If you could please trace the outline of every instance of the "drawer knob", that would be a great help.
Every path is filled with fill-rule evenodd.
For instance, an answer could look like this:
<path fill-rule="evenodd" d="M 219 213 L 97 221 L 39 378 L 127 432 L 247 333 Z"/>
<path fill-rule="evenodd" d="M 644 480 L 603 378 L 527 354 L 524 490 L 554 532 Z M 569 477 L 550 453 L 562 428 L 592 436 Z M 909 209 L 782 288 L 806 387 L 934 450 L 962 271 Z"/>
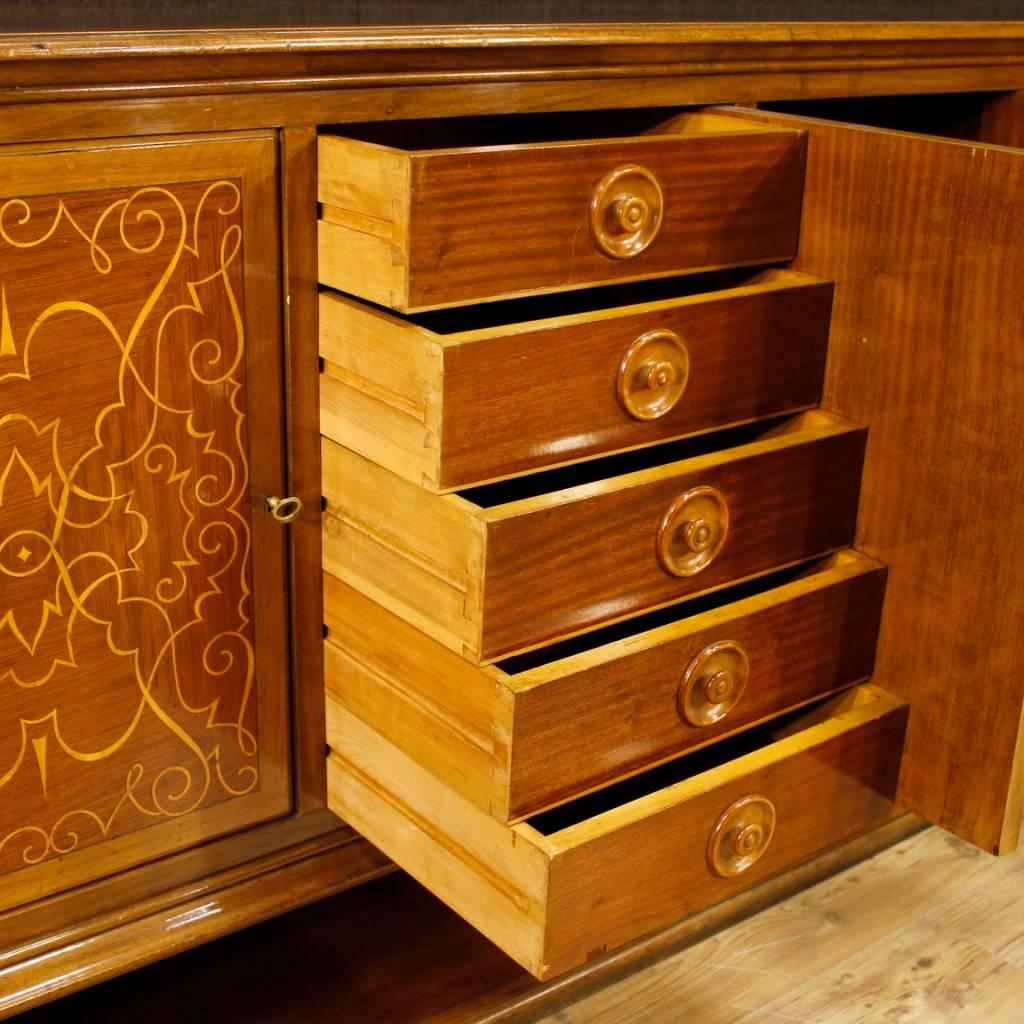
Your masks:
<path fill-rule="evenodd" d="M 688 577 L 698 574 L 711 564 L 722 548 L 728 532 L 729 518 L 728 508 L 722 495 L 714 487 L 702 486 L 688 491 L 674 501 L 662 519 L 657 535 L 657 554 L 662 567 L 673 576 Z"/>
<path fill-rule="evenodd" d="M 663 198 L 659 183 L 651 171 L 636 165 L 628 165 L 614 169 L 597 184 L 591 203 L 590 220 L 593 239 L 598 248 L 608 256 L 618 259 L 632 258 L 645 250 L 658 234 L 662 224 Z"/>
<path fill-rule="evenodd" d="M 629 416 L 639 420 L 653 420 L 665 415 L 677 405 L 687 386 L 689 375 L 689 355 L 682 338 L 672 330 L 658 329 L 643 334 L 631 343 L 620 364 L 617 387 L 618 398 L 621 406 Z"/>
<path fill-rule="evenodd" d="M 689 724 L 698 727 L 709 726 L 723 719 L 736 705 L 742 696 L 749 677 L 749 658 L 744 648 L 736 641 L 720 641 L 708 645 L 691 660 L 684 673 L 678 692 L 678 711 L 683 720 Z"/>
<path fill-rule="evenodd" d="M 708 863 L 712 872 L 721 877 L 732 877 L 747 871 L 762 857 L 770 844 L 774 834 L 776 821 L 776 811 L 772 801 L 763 795 L 753 794 L 740 798 L 724 811 L 712 829 L 708 846 Z"/>

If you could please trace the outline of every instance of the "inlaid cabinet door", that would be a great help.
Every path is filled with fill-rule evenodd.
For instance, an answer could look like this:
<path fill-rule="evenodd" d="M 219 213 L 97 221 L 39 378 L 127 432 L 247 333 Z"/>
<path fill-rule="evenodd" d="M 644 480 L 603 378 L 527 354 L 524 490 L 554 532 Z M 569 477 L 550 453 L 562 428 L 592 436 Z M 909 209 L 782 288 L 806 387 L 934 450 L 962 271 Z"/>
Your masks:
<path fill-rule="evenodd" d="M 0 150 L 0 907 L 21 903 L 287 812 L 289 804 L 284 528 L 265 513 L 266 497 L 280 493 L 283 479 L 276 138 L 264 133 Z"/>

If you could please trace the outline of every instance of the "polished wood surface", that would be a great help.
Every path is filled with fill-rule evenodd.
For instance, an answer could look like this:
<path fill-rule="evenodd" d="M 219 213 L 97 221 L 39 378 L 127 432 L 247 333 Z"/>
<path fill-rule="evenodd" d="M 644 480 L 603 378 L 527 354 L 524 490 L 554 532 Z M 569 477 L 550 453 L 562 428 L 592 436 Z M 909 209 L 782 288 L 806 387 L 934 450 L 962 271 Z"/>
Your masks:
<path fill-rule="evenodd" d="M 540 979 L 555 975 L 709 905 L 890 817 L 906 718 L 906 706 L 873 687 L 860 687 L 791 727 L 780 740 L 687 778 L 578 820 L 573 816 L 504 826 L 453 792 L 345 710 L 329 707 L 329 730 L 342 742 L 329 759 L 329 803 L 334 809 Z M 751 792 L 767 796 L 778 810 L 779 836 L 749 869 L 731 877 L 715 877 L 707 865 L 709 838 L 724 807 Z"/>
<path fill-rule="evenodd" d="M 271 824 L 158 862 L 146 878 L 144 868 L 76 891 L 73 897 L 33 904 L 11 920 L 3 919 L 5 946 L 0 952 L 0 1019 L 56 997 L 138 969 L 162 957 L 177 954 L 244 927 L 304 905 L 394 870 L 387 858 L 327 812 L 282 818 Z M 33 938 L 9 947 L 9 923 Z M 80 919 L 62 927 L 52 904 L 64 914 L 77 910 Z"/>
<path fill-rule="evenodd" d="M 315 483 L 315 384 L 307 375 L 314 356 L 311 260 L 310 141 L 315 127 L 365 121 L 541 111 L 581 111 L 827 96 L 915 94 L 984 89 L 990 92 L 1024 87 L 1024 33 L 1019 25 L 957 25 L 665 26 L 395 30 L 341 32 L 160 34 L 5 38 L 0 48 L 0 141 L 23 142 L 200 132 L 205 134 L 261 128 L 286 129 L 264 136 L 268 148 L 280 142 L 277 170 L 266 177 L 257 228 L 275 271 L 246 281 L 245 302 L 261 311 L 255 322 L 272 334 L 284 319 L 288 356 L 289 479 L 304 497 Z M 291 655 L 294 806 L 306 814 L 268 822 L 193 849 L 188 816 L 182 819 L 180 851 L 154 862 L 136 849 L 136 867 L 2 913 L 3 963 L 36 961 L 18 996 L 20 1005 L 99 976 L 108 968 L 101 944 L 79 944 L 156 901 L 158 908 L 122 947 L 113 935 L 110 963 L 136 964 L 175 947 L 175 936 L 208 934 L 199 904 L 181 921 L 173 908 L 187 903 L 183 889 L 203 890 L 215 865 L 238 864 L 293 847 L 298 836 L 327 836 L 338 824 L 316 810 L 323 800 L 323 769 L 314 753 L 322 725 L 313 692 L 321 652 L 304 639 Z M 318 547 L 309 513 L 291 529 L 292 627 L 299 638 L 311 637 L 319 615 Z M 977 762 L 953 755 L 927 784 L 934 787 L 944 772 L 954 790 L 946 821 L 971 819 L 964 780 Z M 992 96 L 986 139 L 1001 143 L 1016 140 L 1013 98 Z M 281 409 L 281 377 L 263 370 L 247 398 L 264 410 Z M 62 142 L 54 146 L 52 194 L 62 193 L 64 165 L 87 145 Z M 270 901 L 253 900 L 253 913 L 311 892 L 296 871 Z M 460 544 L 460 525 L 429 519 L 440 544 Z M 978 187 L 987 152 L 948 187 Z M 943 639 L 970 662 L 977 635 Z M 871 198 L 890 170 L 887 166 L 863 184 L 861 196 Z M 244 922 L 246 911 L 241 900 L 222 918 L 229 928 Z M 281 472 L 280 450 L 259 460 L 260 472 Z M 945 291 L 937 286 L 925 298 L 935 310 L 948 307 Z M 272 242 L 279 184 L 285 231 Z M 1001 187 L 988 180 L 979 192 L 992 208 Z M 969 263 L 984 266 L 985 246 L 967 246 Z M 1012 660 L 1006 649 L 993 668 L 1013 678 Z M 431 602 L 446 591 L 424 586 L 415 601 Z M 843 349 L 860 344 L 854 331 L 841 327 Z M 99 174 L 86 190 L 120 187 Z M 949 449 L 970 462 L 970 447 L 960 441 Z M 991 788 L 978 812 L 981 819 L 991 811 Z M 991 819 L 971 832 L 991 837 Z M 285 621 L 262 611 L 256 624 Z M 995 230 L 991 208 L 978 222 Z M 284 256 L 283 278 L 275 272 L 279 251 Z M 865 288 L 860 299 L 877 302 L 878 295 Z M 253 548 L 276 551 L 279 539 Z M 913 448 L 912 433 L 894 443 Z M 972 428 L 986 437 L 983 417 Z M 1003 154 L 995 164 L 1016 164 Z M 898 208 L 885 215 L 898 224 Z"/>
<path fill-rule="evenodd" d="M 231 799 L 26 871 L 19 890 L 6 875 L 5 896 L 10 908 L 0 913 L 0 1015 L 108 977 L 294 906 L 389 867 L 386 859 L 324 809 L 323 701 L 320 669 L 298 670 L 291 690 L 286 689 L 286 587 L 281 546 L 286 532 L 263 515 L 262 494 L 286 493 L 281 466 L 281 371 L 278 329 L 280 305 L 300 312 L 303 287 L 315 322 L 289 332 L 289 357 L 299 373 L 316 372 L 315 202 L 313 188 L 296 174 L 295 139 L 286 132 L 282 186 L 284 232 L 275 224 L 277 159 L 274 137 L 228 134 L 216 141 L 183 139 L 42 147 L 42 154 L 10 149 L 3 156 L 5 182 L 23 196 L 65 194 L 72 214 L 89 205 L 91 194 L 107 189 L 139 193 L 134 209 L 144 210 L 153 195 L 139 189 L 195 190 L 189 182 L 227 180 L 241 191 L 240 211 L 212 196 L 200 221 L 200 253 L 182 252 L 164 298 L 133 344 L 141 365 L 155 370 L 152 318 L 185 300 L 161 336 L 178 363 L 183 344 L 214 359 L 215 344 L 199 342 L 206 333 L 228 347 L 232 319 L 223 284 L 235 286 L 248 363 L 235 368 L 242 388 L 233 399 L 227 384 L 206 388 L 205 415 L 231 421 L 232 401 L 246 415 L 251 494 L 238 512 L 254 533 L 245 562 L 257 551 L 247 582 L 258 589 L 256 692 L 247 696 L 237 685 L 238 665 L 221 679 L 224 712 L 241 700 L 259 704 L 258 735 L 268 770 L 264 772 L 265 810 L 259 810 L 260 795 Z M 89 239 L 55 233 L 33 289 L 40 299 L 66 285 L 78 298 L 94 298 L 119 329 L 134 316 L 131 300 L 159 279 L 134 271 L 169 255 L 171 235 L 147 254 L 108 243 L 118 233 L 117 209 L 97 239 L 103 248 L 89 249 Z M 81 426 L 89 403 L 100 401 L 103 360 L 88 361 L 90 349 L 49 332 L 50 399 L 67 407 L 64 423 Z M 318 476 L 307 477 L 314 552 L 305 559 L 317 572 L 293 570 L 311 593 L 315 611 L 303 613 L 301 583 L 293 593 L 293 636 L 307 639 L 291 647 L 297 666 L 321 661 Z M 293 482 L 319 458 L 315 389 L 293 388 L 288 412 L 294 426 L 304 400 L 313 435 L 295 429 L 290 436 Z M 138 512 L 145 493 L 160 506 L 150 518 L 149 547 L 174 541 L 173 491 L 137 490 Z M 198 284 L 194 299 L 185 284 L 193 269 L 216 267 L 219 241 L 232 241 L 217 222 L 244 237 L 241 255 L 227 245 L 228 278 Z M 23 352 L 26 292 L 6 278 L 8 316 L 16 349 Z M 133 219 L 129 208 L 124 230 L 133 244 L 145 248 L 158 237 L 154 218 Z M 168 373 L 166 359 L 160 373 L 163 402 L 188 392 L 189 374 Z M 27 225 L 5 217 L 12 238 L 44 233 L 50 209 L 39 209 Z M 207 735 L 222 733 L 218 748 L 227 765 L 234 740 L 213 718 Z M 261 817 L 286 811 L 294 783 L 297 815 L 257 824 Z M 232 594 L 224 578 L 225 597 L 207 596 L 205 607 L 221 614 Z M 297 267 L 304 219 L 308 241 L 305 275 Z M 277 271 L 279 240 L 283 245 L 288 302 Z M 101 275 L 89 254 L 102 264 L 104 251 L 113 257 L 111 274 Z M 298 523 L 290 529 L 294 557 L 303 551 Z M 77 377 L 91 372 L 98 387 L 91 396 Z M 45 354 L 43 329 L 33 342 L 32 359 Z M 196 480 L 202 461 L 176 468 Z M 88 322 L 83 313 L 63 312 L 63 323 Z M 52 761 L 62 750 L 50 741 L 42 748 Z M 82 768 L 85 786 L 103 766 Z M 301 456 L 302 445 L 312 443 L 313 462 Z M 289 737 L 289 704 L 293 702 L 295 731 Z M 107 433 L 102 439 L 107 446 L 125 441 Z M 214 499 L 212 474 L 203 498 Z M 52 888 L 56 894 L 19 903 Z M 201 374 L 217 369 L 198 360 Z M 220 557 L 212 545 L 203 560 Z M 107 728 L 98 716 L 89 728 Z"/>
<path fill-rule="evenodd" d="M 553 653 L 539 664 L 520 667 L 514 662 L 479 669 L 329 574 L 325 578 L 327 699 L 350 710 L 447 784 L 503 821 L 518 819 L 741 729 L 870 676 L 886 573 L 877 562 L 844 552 L 815 571 L 752 596 L 724 596 L 716 607 L 691 611 L 685 603 L 669 621 L 636 629 L 618 639 L 596 638 L 579 652 Z M 695 726 L 680 716 L 680 690 L 702 652 L 723 641 L 743 646 L 750 678 L 733 706 L 713 723 Z M 692 685 L 707 684 L 707 672 L 698 666 Z"/>
<path fill-rule="evenodd" d="M 1024 30 L 1018 22 L 907 24 L 902 23 L 564 26 L 500 26 L 481 28 L 383 29 L 150 33 L 77 33 L 48 35 L 43 44 L 31 34 L 0 37 L 0 141 L 19 141 L 285 126 L 310 126 L 359 121 L 546 110 L 594 110 L 825 96 L 881 95 L 1024 89 Z M 24 103 L 31 102 L 31 117 L 24 116 Z"/>
<path fill-rule="evenodd" d="M 0 907 L 9 907 L 287 811 L 290 804 L 283 534 L 262 510 L 263 497 L 281 490 L 282 472 L 276 297 L 275 147 L 269 136 L 203 141 L 124 143 L 0 155 L 0 243 L 4 268 L 0 319 L 0 674 L 7 695 L 0 727 Z"/>
<path fill-rule="evenodd" d="M 112 1013 L 164 1024 L 218 1017 L 274 1024 L 290 1024 L 297 1019 L 337 1021 L 351 1007 L 351 1017 L 363 1024 L 508 1024 L 526 1021 L 584 991 L 704 937 L 919 831 L 921 824 L 905 817 L 816 857 L 789 872 L 747 890 L 650 937 L 548 983 L 539 983 L 406 874 L 394 873 L 269 922 L 242 931 L 92 989 L 20 1018 L 26 1024 L 53 1024 L 71 1019 L 108 1020 Z M 304 983 L 293 983 L 300 969 Z"/>
<path fill-rule="evenodd" d="M 319 138 L 320 282 L 404 312 L 511 296 L 791 258 L 796 250 L 805 144 L 800 132 L 735 131 L 738 121 L 685 113 L 651 127 L 628 117 L 601 129 L 602 137 L 577 139 L 578 127 L 566 122 L 560 141 L 530 141 L 495 146 L 493 124 L 478 134 L 471 128 L 449 139 L 450 127 L 431 145 L 429 124 L 418 127 L 413 150 L 381 143 L 377 132 L 363 128 L 366 139 L 324 134 Z M 617 224 L 615 210 L 620 218 L 636 215 L 637 223 Z"/>
<path fill-rule="evenodd" d="M 1004 146 L 1024 148 L 1024 93 L 1012 92 L 997 96 L 984 105 L 977 124 L 977 131 L 971 136 L 979 141 Z"/>
<path fill-rule="evenodd" d="M 468 498 L 506 497 L 507 490 L 435 496 L 327 440 L 323 441 L 324 489 L 327 502 L 324 532 L 324 568 L 470 659 L 485 662 L 845 546 L 852 539 L 865 431 L 845 421 L 807 412 L 744 445 L 483 508 Z M 670 575 L 658 561 L 655 542 L 662 518 L 679 494 L 708 484 L 722 491 L 731 513 L 730 535 L 720 554 L 701 574 L 685 577 Z"/>
<path fill-rule="evenodd" d="M 770 123 L 800 125 L 810 132 L 808 178 L 799 267 L 835 278 L 836 290 L 824 405 L 870 426 L 856 545 L 891 567 L 875 678 L 912 705 L 900 799 L 906 806 L 990 851 L 1011 851 L 1017 842 L 1023 797 L 1019 740 L 1024 697 L 1018 665 L 1024 594 L 1018 584 L 1024 529 L 1017 498 L 1024 480 L 1024 460 L 1014 396 L 1024 380 L 1017 340 L 1024 329 L 1024 307 L 1017 299 L 1015 282 L 1024 270 L 1012 220 L 1024 182 L 1024 152 L 783 115 L 751 115 Z M 876 194 L 871 185 L 883 176 L 892 186 Z"/>
<path fill-rule="evenodd" d="M 865 433 L 851 424 L 805 413 L 761 441 L 581 488 L 576 492 L 546 495 L 486 510 L 487 546 L 483 583 L 481 655 L 486 659 L 720 586 L 731 581 L 845 546 L 851 537 Z M 679 494 L 709 485 L 719 491 L 729 510 L 729 534 L 718 556 L 696 575 L 670 576 L 657 558 L 656 538 L 661 520 Z"/>
<path fill-rule="evenodd" d="M 495 326 L 464 326 L 466 314 L 438 314 L 419 325 L 327 291 L 320 296 L 320 353 L 326 363 L 321 380 L 321 427 L 325 435 L 420 485 L 443 491 L 574 460 L 812 407 L 819 400 L 828 334 L 832 286 L 813 277 L 770 271 L 732 288 L 639 302 L 607 309 L 611 299 L 594 294 L 588 311 Z M 655 331 L 675 332 L 686 352 L 686 381 L 672 404 L 648 420 L 632 416 L 611 384 L 619 380 L 636 395 L 635 373 L 623 380 L 621 366 L 637 340 Z"/>
<path fill-rule="evenodd" d="M 324 720 L 323 713 L 322 588 L 319 581 L 321 559 L 319 410 L 315 390 L 308 385 L 318 371 L 315 210 L 316 136 L 311 129 L 290 128 L 281 133 L 281 162 L 284 337 L 285 347 L 283 382 L 286 420 L 287 494 L 297 496 L 304 504 L 304 513 L 288 527 L 291 660 L 291 709 L 293 717 L 293 761 L 295 776 L 295 811 L 302 814 L 324 808 L 326 786 L 323 753 Z"/>
<path fill-rule="evenodd" d="M 757 23 L 715 24 L 525 25 L 233 30 L 48 34 L 42 47 L 34 33 L 0 36 L 4 84 L 20 87 L 11 98 L 15 103 L 88 96 L 90 86 L 120 100 L 149 95 L 299 91 L 326 85 L 349 86 L 367 82 L 408 85 L 460 75 L 519 86 L 539 70 L 552 80 L 582 77 L 614 79 L 628 71 L 640 84 L 662 77 L 718 79 L 719 100 L 742 88 L 743 96 L 799 96 L 798 82 L 823 95 L 842 95 L 956 91 L 965 79 L 977 89 L 1015 87 L 1000 82 L 999 71 L 1011 68 L 1020 86 L 1024 28 L 1013 20 L 998 22 L 901 23 L 889 21 L 792 24 Z M 314 109 L 300 124 L 331 123 Z"/>

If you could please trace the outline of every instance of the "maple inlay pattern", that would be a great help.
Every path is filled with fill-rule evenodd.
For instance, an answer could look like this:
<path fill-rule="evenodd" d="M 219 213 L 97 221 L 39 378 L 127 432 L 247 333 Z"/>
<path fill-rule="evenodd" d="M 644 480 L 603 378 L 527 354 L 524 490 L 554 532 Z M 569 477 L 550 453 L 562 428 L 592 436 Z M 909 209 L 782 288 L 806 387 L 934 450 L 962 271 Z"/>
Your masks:
<path fill-rule="evenodd" d="M 20 869 L 252 792 L 259 783 L 254 658 L 242 251 L 244 242 L 239 181 L 223 180 L 0 199 L 0 874 Z"/>

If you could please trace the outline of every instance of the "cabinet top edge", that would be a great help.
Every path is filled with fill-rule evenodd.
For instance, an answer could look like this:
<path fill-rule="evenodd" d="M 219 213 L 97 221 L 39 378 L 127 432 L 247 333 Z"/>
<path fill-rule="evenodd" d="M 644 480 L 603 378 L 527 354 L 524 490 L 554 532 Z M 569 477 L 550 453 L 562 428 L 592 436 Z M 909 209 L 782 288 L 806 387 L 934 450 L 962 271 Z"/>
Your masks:
<path fill-rule="evenodd" d="M 844 49 L 864 43 L 901 45 L 911 52 L 927 51 L 930 46 L 955 44 L 965 50 L 1006 52 L 1024 43 L 1024 21 L 939 21 L 935 22 L 767 22 L 531 24 L 466 26 L 460 25 L 381 27 L 368 26 L 300 28 L 97 31 L 0 34 L 0 62 L 248 55 L 289 55 L 343 53 L 349 51 L 502 48 L 595 47 L 623 49 L 657 46 L 686 48 L 676 59 L 694 59 L 690 51 L 737 49 L 736 59 L 751 60 L 751 47 L 764 46 L 777 56 L 779 47 L 798 52 L 820 46 Z"/>

